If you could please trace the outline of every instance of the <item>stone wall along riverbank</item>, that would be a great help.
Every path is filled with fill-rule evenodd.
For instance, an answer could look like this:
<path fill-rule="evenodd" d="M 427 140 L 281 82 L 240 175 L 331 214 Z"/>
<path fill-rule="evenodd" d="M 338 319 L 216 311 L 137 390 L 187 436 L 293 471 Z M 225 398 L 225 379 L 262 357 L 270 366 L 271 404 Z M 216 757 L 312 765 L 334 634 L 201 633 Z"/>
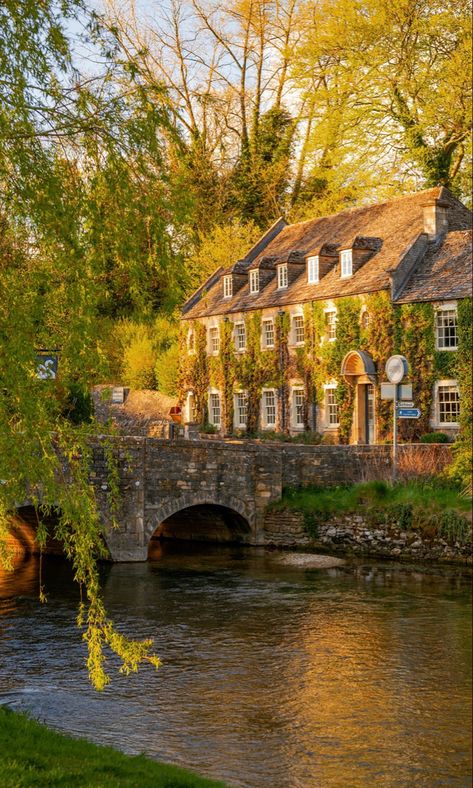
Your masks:
<path fill-rule="evenodd" d="M 273 547 L 310 550 L 414 561 L 436 561 L 472 565 L 472 542 L 463 544 L 456 542 L 449 544 L 446 540 L 436 537 L 428 537 L 419 531 L 412 530 L 406 531 L 384 523 L 374 524 L 359 514 L 346 514 L 331 518 L 326 523 L 309 526 L 314 531 L 314 535 L 309 534 L 304 514 L 299 512 L 280 510 L 268 512 L 265 517 L 264 528 L 265 544 Z"/>

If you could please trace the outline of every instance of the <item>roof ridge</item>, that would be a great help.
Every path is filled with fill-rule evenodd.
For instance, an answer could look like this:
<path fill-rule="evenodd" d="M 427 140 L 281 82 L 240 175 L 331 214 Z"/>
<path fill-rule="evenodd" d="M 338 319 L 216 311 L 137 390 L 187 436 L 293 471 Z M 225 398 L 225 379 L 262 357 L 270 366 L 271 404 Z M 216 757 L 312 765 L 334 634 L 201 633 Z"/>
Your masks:
<path fill-rule="evenodd" d="M 379 202 L 370 202 L 363 205 L 357 205 L 338 211 L 293 223 L 287 224 L 283 231 L 295 227 L 321 220 L 325 220 L 334 217 L 369 209 L 373 207 L 379 207 L 398 202 L 402 200 L 415 197 L 419 198 L 437 192 L 437 200 L 445 192 L 448 196 L 453 198 L 462 205 L 464 205 L 445 186 L 438 186 L 420 191 L 415 191 L 411 192 Z"/>

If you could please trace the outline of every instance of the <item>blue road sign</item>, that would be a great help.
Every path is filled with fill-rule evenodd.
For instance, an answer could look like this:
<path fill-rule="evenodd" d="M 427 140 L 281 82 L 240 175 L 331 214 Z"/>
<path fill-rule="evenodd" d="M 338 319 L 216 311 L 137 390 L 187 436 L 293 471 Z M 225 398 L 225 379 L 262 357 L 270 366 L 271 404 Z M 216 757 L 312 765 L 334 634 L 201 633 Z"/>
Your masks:
<path fill-rule="evenodd" d="M 421 413 L 419 408 L 413 408 L 399 407 L 397 411 L 398 418 L 405 418 L 416 419 L 420 417 Z"/>

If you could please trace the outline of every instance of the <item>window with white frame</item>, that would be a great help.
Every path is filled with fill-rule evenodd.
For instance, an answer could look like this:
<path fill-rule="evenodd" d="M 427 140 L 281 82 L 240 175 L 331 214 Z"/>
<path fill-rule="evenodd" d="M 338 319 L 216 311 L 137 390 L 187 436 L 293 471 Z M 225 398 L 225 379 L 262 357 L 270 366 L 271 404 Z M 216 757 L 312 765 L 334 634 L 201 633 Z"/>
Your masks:
<path fill-rule="evenodd" d="M 277 266 L 278 289 L 287 288 L 288 284 L 288 267 L 286 263 L 281 265 Z"/>
<path fill-rule="evenodd" d="M 234 419 L 236 429 L 237 428 L 246 428 L 247 424 L 247 412 L 248 396 L 246 392 L 239 392 L 235 394 Z"/>
<path fill-rule="evenodd" d="M 456 350 L 458 346 L 457 319 L 457 311 L 454 306 L 449 308 L 441 308 L 436 311 L 436 344 L 438 350 Z"/>
<path fill-rule="evenodd" d="M 325 386 L 325 413 L 326 425 L 329 427 L 337 427 L 339 424 L 338 403 L 336 397 L 336 386 Z"/>
<path fill-rule="evenodd" d="M 275 340 L 274 321 L 271 319 L 267 319 L 262 321 L 262 344 L 264 348 L 273 348 L 274 346 Z"/>
<path fill-rule="evenodd" d="M 364 330 L 368 329 L 368 328 L 370 324 L 370 314 L 366 307 L 362 310 L 361 314 L 360 321 L 361 328 Z"/>
<path fill-rule="evenodd" d="M 265 427 L 274 427 L 276 424 L 276 396 L 274 390 L 268 390 L 263 392 L 263 421 Z"/>
<path fill-rule="evenodd" d="M 458 385 L 456 381 L 442 381 L 437 384 L 436 401 L 437 399 L 437 416 L 439 425 L 446 425 L 455 426 L 459 423 L 460 409 L 460 401 Z"/>
<path fill-rule="evenodd" d="M 319 256 L 312 256 L 307 259 L 307 263 L 308 283 L 319 283 Z"/>
<path fill-rule="evenodd" d="M 228 298 L 232 297 L 233 293 L 233 283 L 232 276 L 224 276 L 223 280 L 224 298 Z"/>
<path fill-rule="evenodd" d="M 235 324 L 234 335 L 235 344 L 235 348 L 237 351 L 241 351 L 245 350 L 246 346 L 246 330 L 244 322 L 240 322 Z"/>
<path fill-rule="evenodd" d="M 325 318 L 326 336 L 329 341 L 334 341 L 336 338 L 336 324 L 337 320 L 336 315 L 336 310 L 329 310 L 325 312 Z"/>
<path fill-rule="evenodd" d="M 219 331 L 218 327 L 211 327 L 209 330 L 209 352 L 212 354 L 216 354 L 219 352 L 220 340 L 219 335 Z"/>
<path fill-rule="evenodd" d="M 188 392 L 187 399 L 187 418 L 188 422 L 196 422 L 196 414 L 195 397 L 194 392 Z"/>
<path fill-rule="evenodd" d="M 249 278 L 250 286 L 250 293 L 253 294 L 258 293 L 260 284 L 259 281 L 259 270 L 258 269 L 250 271 L 250 280 Z"/>
<path fill-rule="evenodd" d="M 353 266 L 352 249 L 341 251 L 341 277 L 348 277 L 352 275 L 353 271 Z"/>
<path fill-rule="evenodd" d="M 293 390 L 293 421 L 294 427 L 299 428 L 304 427 L 304 388 L 298 388 Z"/>
<path fill-rule="evenodd" d="M 303 315 L 294 315 L 292 319 L 292 335 L 294 344 L 303 344 L 305 340 L 305 334 L 304 319 Z"/>
<path fill-rule="evenodd" d="M 216 427 L 220 427 L 221 421 L 221 417 L 220 394 L 215 392 L 209 394 L 209 419 L 210 423 Z"/>
<path fill-rule="evenodd" d="M 187 339 L 187 349 L 189 354 L 193 354 L 195 351 L 195 333 L 193 329 L 188 330 Z"/>

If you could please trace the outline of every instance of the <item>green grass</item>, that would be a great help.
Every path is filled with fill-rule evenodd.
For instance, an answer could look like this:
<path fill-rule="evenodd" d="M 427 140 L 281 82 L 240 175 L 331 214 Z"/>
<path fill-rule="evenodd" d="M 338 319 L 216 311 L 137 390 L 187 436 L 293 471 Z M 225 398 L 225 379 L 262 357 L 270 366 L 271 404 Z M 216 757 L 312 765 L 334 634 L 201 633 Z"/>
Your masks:
<path fill-rule="evenodd" d="M 464 497 L 459 488 L 440 479 L 433 480 L 418 480 L 392 485 L 383 481 L 374 481 L 356 485 L 320 488 L 312 487 L 297 489 L 285 489 L 281 500 L 271 505 L 272 510 L 290 510 L 302 512 L 309 531 L 316 535 L 317 526 L 334 516 L 355 513 L 364 515 L 368 522 L 385 522 L 406 530 L 421 530 L 431 536 L 439 535 L 450 541 L 465 541 L 471 536 L 471 524 L 466 514 L 471 511 L 471 501 Z"/>
<path fill-rule="evenodd" d="M 153 761 L 143 756 L 127 756 L 109 747 L 101 747 L 79 739 L 74 739 L 55 732 L 21 714 L 15 713 L 4 707 L 0 707 L 0 785 L 4 788 L 35 786 L 42 788 L 53 786 L 93 786 L 103 788 L 126 786 L 164 788 L 224 788 L 224 784 L 200 777 L 184 769 Z"/>

